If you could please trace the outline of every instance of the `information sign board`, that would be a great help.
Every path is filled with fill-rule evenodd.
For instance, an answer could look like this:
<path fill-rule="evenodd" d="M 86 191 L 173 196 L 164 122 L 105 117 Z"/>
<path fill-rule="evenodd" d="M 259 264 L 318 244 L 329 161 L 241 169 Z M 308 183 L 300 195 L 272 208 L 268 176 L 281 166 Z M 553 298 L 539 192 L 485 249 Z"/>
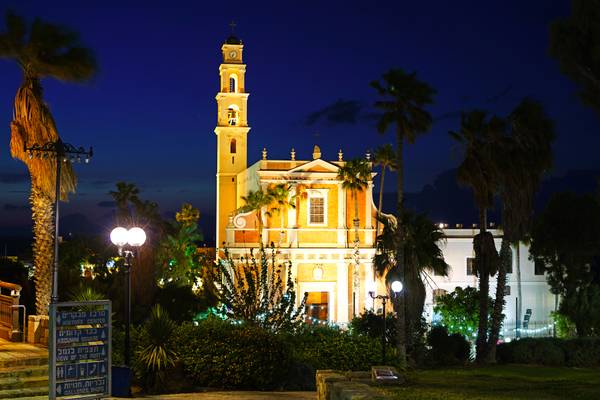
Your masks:
<path fill-rule="evenodd" d="M 64 302 L 50 305 L 50 383 L 49 398 L 55 400 L 75 396 L 79 399 L 98 399 L 110 396 L 111 372 L 111 302 L 106 300 L 83 302 Z"/>

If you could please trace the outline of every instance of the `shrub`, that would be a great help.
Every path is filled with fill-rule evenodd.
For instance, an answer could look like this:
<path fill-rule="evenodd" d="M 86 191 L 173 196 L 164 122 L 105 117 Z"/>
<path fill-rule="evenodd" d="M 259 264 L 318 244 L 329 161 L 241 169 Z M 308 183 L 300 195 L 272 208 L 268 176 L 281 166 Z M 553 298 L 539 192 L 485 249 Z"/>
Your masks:
<path fill-rule="evenodd" d="M 307 326 L 295 333 L 287 336 L 293 346 L 295 359 L 310 366 L 315 370 L 322 369 L 352 370 L 356 371 L 363 370 L 370 370 L 371 366 L 381 364 L 381 341 L 364 335 L 353 334 L 333 328 L 325 327 L 311 327 Z M 394 348 L 389 345 L 387 355 L 388 363 L 396 358 Z"/>
<path fill-rule="evenodd" d="M 145 389 L 150 392 L 160 392 L 167 389 L 166 372 L 175 366 L 178 357 L 170 340 L 175 328 L 175 325 L 166 312 L 160 305 L 155 305 L 152 309 L 150 316 L 140 331 L 137 349 L 135 353 L 135 368 L 136 374 L 142 382 Z"/>
<path fill-rule="evenodd" d="M 358 316 L 353 318 L 350 324 L 350 328 L 352 332 L 361 335 L 365 335 L 377 340 L 381 340 L 383 329 L 383 316 L 380 314 L 376 314 L 371 311 L 367 311 Z M 389 345 L 393 347 L 395 346 L 397 337 L 396 332 L 396 318 L 392 313 L 386 314 L 386 338 Z"/>
<path fill-rule="evenodd" d="M 449 365 L 466 364 L 470 359 L 470 343 L 460 334 L 454 334 L 448 335 L 448 330 L 443 326 L 434 326 L 427 335 L 427 343 L 431 348 L 430 353 L 433 363 L 439 365 Z"/>
<path fill-rule="evenodd" d="M 278 388 L 288 373 L 291 363 L 291 347 L 283 341 L 282 337 L 271 332 L 252 325 L 236 325 L 214 318 L 209 318 L 202 321 L 196 326 L 189 324 L 182 325 L 174 332 L 174 341 L 176 350 L 180 357 L 184 372 L 192 381 L 193 385 L 209 387 L 251 389 L 263 389 Z"/>
<path fill-rule="evenodd" d="M 502 344 L 498 347 L 497 354 L 497 358 L 500 363 L 538 364 L 545 365 L 581 367 L 591 367 L 600 366 L 600 338 L 590 338 L 572 339 L 568 340 L 553 338 L 525 338 L 520 340 Z"/>

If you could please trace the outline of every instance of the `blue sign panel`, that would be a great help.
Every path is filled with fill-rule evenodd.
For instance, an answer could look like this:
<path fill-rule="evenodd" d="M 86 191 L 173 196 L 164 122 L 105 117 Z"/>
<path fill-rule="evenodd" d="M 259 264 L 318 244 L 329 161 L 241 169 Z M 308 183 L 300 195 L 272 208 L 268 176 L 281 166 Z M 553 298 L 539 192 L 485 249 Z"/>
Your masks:
<path fill-rule="evenodd" d="M 57 330 L 57 334 L 56 341 L 57 345 L 65 344 L 78 343 L 90 342 L 99 341 L 103 341 L 107 340 L 108 336 L 108 332 L 107 328 L 86 328 L 84 329 L 67 329 Z"/>
<path fill-rule="evenodd" d="M 49 398 L 53 400 L 66 398 L 91 399 L 105 398 L 110 394 L 111 374 L 111 301 L 101 300 L 99 301 L 54 303 L 50 305 L 50 320 L 51 334 L 49 338 L 50 350 L 50 387 Z M 77 311 L 82 309 L 95 311 Z"/>
<path fill-rule="evenodd" d="M 108 393 L 108 383 L 106 378 L 102 377 L 103 378 L 63 382 L 56 383 L 56 396 L 69 396 L 78 395 L 95 394 Z"/>
<path fill-rule="evenodd" d="M 96 310 L 94 311 L 62 311 L 57 313 L 56 318 L 56 322 L 58 327 L 66 326 L 83 325 L 89 325 L 100 324 L 104 325 L 108 323 L 108 318 L 109 316 L 107 310 Z"/>
<path fill-rule="evenodd" d="M 56 362 L 71 362 L 85 360 L 93 360 L 106 359 L 108 350 L 107 344 L 102 344 L 100 345 L 87 345 L 68 347 L 61 347 L 56 349 Z"/>
<path fill-rule="evenodd" d="M 81 379 L 105 376 L 108 370 L 107 363 L 108 362 L 103 361 L 99 362 L 90 362 L 70 364 L 57 365 L 56 370 L 56 380 L 66 380 Z"/>

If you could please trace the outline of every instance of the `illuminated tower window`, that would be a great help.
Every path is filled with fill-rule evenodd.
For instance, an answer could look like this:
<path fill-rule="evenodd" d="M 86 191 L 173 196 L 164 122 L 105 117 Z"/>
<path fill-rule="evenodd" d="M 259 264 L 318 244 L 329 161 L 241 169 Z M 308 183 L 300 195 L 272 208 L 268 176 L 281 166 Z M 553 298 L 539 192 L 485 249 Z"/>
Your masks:
<path fill-rule="evenodd" d="M 237 80 L 234 74 L 229 78 L 229 92 L 232 93 L 236 93 L 237 91 Z"/>
<path fill-rule="evenodd" d="M 228 108 L 228 123 L 230 126 L 234 126 L 238 125 L 238 116 L 239 112 L 238 108 L 234 105 L 233 105 Z"/>
<path fill-rule="evenodd" d="M 230 144 L 230 153 L 235 154 L 236 152 L 236 141 L 235 139 L 231 139 Z"/>

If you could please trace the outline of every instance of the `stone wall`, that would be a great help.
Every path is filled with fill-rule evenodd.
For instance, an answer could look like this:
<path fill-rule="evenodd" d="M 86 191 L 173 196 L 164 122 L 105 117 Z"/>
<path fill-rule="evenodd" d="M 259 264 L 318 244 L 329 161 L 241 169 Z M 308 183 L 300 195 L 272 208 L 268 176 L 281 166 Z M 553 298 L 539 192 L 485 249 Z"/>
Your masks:
<path fill-rule="evenodd" d="M 364 399 L 385 400 L 393 398 L 386 394 L 376 386 L 371 386 L 371 373 L 366 371 L 356 372 L 343 372 L 331 370 L 318 370 L 316 374 L 317 400 L 355 400 Z"/>
<path fill-rule="evenodd" d="M 48 345 L 49 318 L 47 315 L 31 315 L 28 317 L 27 336 L 27 343 L 34 344 L 40 344 L 46 346 Z"/>

